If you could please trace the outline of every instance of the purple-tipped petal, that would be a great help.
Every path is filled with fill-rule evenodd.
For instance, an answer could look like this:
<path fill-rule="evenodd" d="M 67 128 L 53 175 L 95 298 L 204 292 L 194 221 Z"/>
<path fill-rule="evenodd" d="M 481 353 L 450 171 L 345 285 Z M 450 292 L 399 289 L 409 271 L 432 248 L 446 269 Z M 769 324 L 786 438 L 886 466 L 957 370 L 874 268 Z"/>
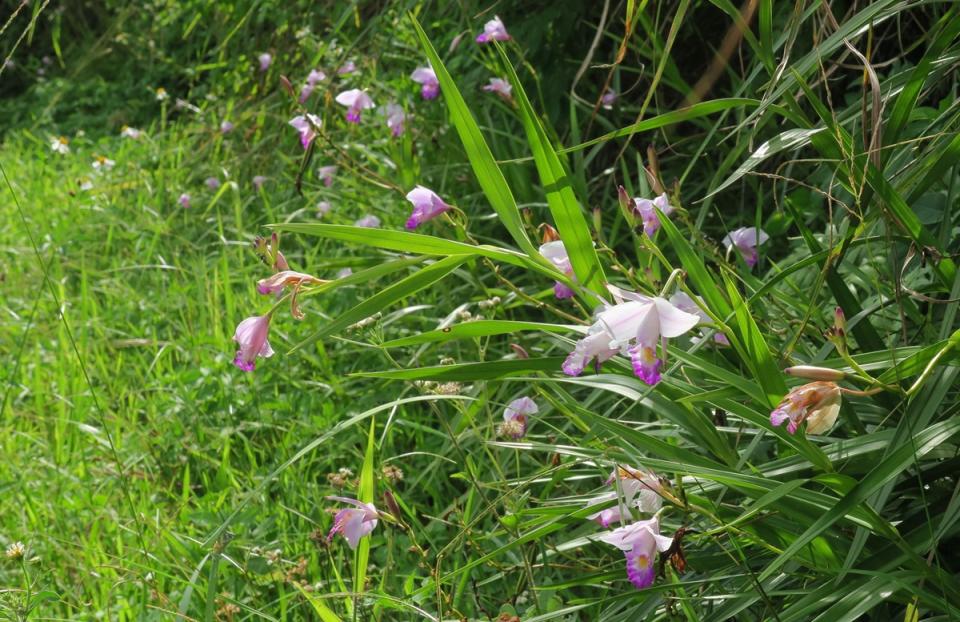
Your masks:
<path fill-rule="evenodd" d="M 655 348 L 638 345 L 630 348 L 627 352 L 630 356 L 635 375 L 645 383 L 652 386 L 658 383 L 661 379 L 660 369 L 662 365 L 662 361 L 657 358 Z"/>
<path fill-rule="evenodd" d="M 638 589 L 642 589 L 648 587 L 653 584 L 655 576 L 654 559 L 648 550 L 636 546 L 632 549 L 625 552 L 628 580 Z"/>
<path fill-rule="evenodd" d="M 573 298 L 575 294 L 574 290 L 568 286 L 561 282 L 557 281 L 554 286 L 554 291 L 556 299 L 566 299 Z"/>

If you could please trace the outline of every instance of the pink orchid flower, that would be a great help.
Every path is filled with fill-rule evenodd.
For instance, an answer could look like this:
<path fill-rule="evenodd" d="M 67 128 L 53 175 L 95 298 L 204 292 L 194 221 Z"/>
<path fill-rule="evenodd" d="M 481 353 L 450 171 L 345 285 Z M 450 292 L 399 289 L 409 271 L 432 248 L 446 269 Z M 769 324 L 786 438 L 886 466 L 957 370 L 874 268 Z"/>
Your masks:
<path fill-rule="evenodd" d="M 538 248 L 541 255 L 552 263 L 560 271 L 572 279 L 575 279 L 573 268 L 567 252 L 563 243 L 560 239 L 543 244 Z M 573 297 L 575 293 L 570 287 L 560 281 L 556 281 L 554 287 L 555 297 L 558 299 L 568 299 Z"/>
<path fill-rule="evenodd" d="M 266 176 L 258 175 L 253 177 L 252 182 L 255 190 L 259 191 L 268 178 Z"/>
<path fill-rule="evenodd" d="M 386 117 L 386 122 L 387 126 L 391 131 L 392 136 L 396 138 L 402 135 L 405 130 L 405 124 L 407 116 L 404 110 L 400 105 L 393 103 L 389 103 L 378 112 Z"/>
<path fill-rule="evenodd" d="M 775 410 L 770 413 L 771 424 L 776 428 L 787 422 L 787 431 L 794 435 L 802 422 L 806 421 L 806 432 L 810 434 L 821 434 L 830 430 L 835 424 L 841 404 L 842 396 L 840 388 L 836 383 L 827 381 L 816 381 L 790 390 Z"/>
<path fill-rule="evenodd" d="M 377 216 L 373 215 L 367 215 L 355 221 L 354 226 L 360 227 L 371 228 L 379 228 L 381 224 L 380 220 Z"/>
<path fill-rule="evenodd" d="M 749 267 L 755 266 L 758 260 L 758 254 L 757 247 L 769 240 L 768 234 L 761 229 L 753 227 L 742 227 L 727 234 L 724 238 L 722 242 L 727 248 L 728 252 L 735 247 L 739 252 Z"/>
<path fill-rule="evenodd" d="M 659 534 L 659 518 L 655 517 L 648 520 L 640 521 L 618 528 L 599 536 L 600 540 L 624 551 L 627 565 L 627 577 L 636 588 L 641 589 L 649 586 L 653 583 L 655 576 L 654 562 L 657 551 L 663 552 L 669 549 L 673 543 L 673 539 Z"/>
<path fill-rule="evenodd" d="M 419 225 L 440 215 L 449 210 L 451 206 L 445 203 L 436 193 L 429 189 L 419 185 L 406 194 L 406 199 L 414 205 L 413 210 L 405 225 L 408 230 L 416 229 Z"/>
<path fill-rule="evenodd" d="M 617 303 L 600 312 L 584 338 L 578 341 L 575 347 L 563 364 L 563 370 L 567 375 L 578 376 L 591 360 L 605 361 L 618 353 L 627 354 L 631 359 L 635 374 L 647 384 L 654 385 L 661 380 L 660 369 L 663 363 L 657 356 L 657 344 L 662 341 L 662 347 L 665 352 L 666 339 L 679 336 L 691 330 L 699 321 L 699 316 L 682 311 L 662 297 L 649 297 L 608 286 Z"/>
<path fill-rule="evenodd" d="M 375 105 L 373 101 L 367 93 L 359 89 L 353 89 L 339 93 L 336 98 L 336 102 L 348 108 L 346 115 L 347 121 L 353 123 L 359 123 L 362 111 L 373 108 Z"/>
<path fill-rule="evenodd" d="M 380 514 L 372 503 L 364 503 L 354 499 L 336 496 L 327 496 L 328 500 L 336 501 L 354 506 L 339 510 L 335 516 L 333 525 L 327 537 L 327 542 L 331 541 L 338 532 L 346 539 L 351 549 L 356 549 L 361 538 L 370 534 L 377 525 Z"/>
<path fill-rule="evenodd" d="M 186 208 L 190 208 L 190 202 L 191 198 L 188 193 L 182 193 L 178 199 L 178 203 L 181 207 Z"/>
<path fill-rule="evenodd" d="M 325 73 L 319 70 L 313 69 L 308 75 L 305 83 L 301 90 L 298 100 L 299 104 L 304 104 L 312 94 L 316 87 L 317 83 L 325 79 L 326 77 Z"/>
<path fill-rule="evenodd" d="M 320 118 L 315 115 L 309 113 L 305 115 L 299 115 L 290 120 L 288 124 L 299 132 L 301 145 L 305 151 L 309 146 L 316 136 L 317 129 L 321 127 L 322 122 Z"/>
<path fill-rule="evenodd" d="M 673 213 L 674 209 L 669 202 L 668 196 L 664 193 L 652 200 L 644 198 L 634 198 L 634 212 L 639 215 L 643 223 L 644 231 L 648 237 L 652 237 L 661 226 L 659 218 L 654 207 L 660 210 L 664 216 L 669 216 Z"/>
<path fill-rule="evenodd" d="M 512 103 L 512 87 L 510 83 L 500 78 L 491 78 L 488 84 L 482 87 L 483 91 L 495 93 L 508 103 Z"/>
<path fill-rule="evenodd" d="M 327 165 L 318 168 L 317 173 L 319 178 L 327 188 L 333 184 L 334 177 L 337 172 L 338 168 L 336 165 Z"/>
<path fill-rule="evenodd" d="M 205 180 L 205 184 L 209 189 L 214 190 L 218 189 L 221 184 L 220 180 L 216 177 L 210 177 Z"/>
<path fill-rule="evenodd" d="M 419 67 L 411 75 L 411 79 L 422 86 L 421 91 L 422 98 L 426 100 L 432 100 L 438 96 L 440 89 L 440 85 L 435 72 L 431 67 Z"/>
<path fill-rule="evenodd" d="M 316 206 L 318 218 L 324 216 L 330 212 L 332 208 L 331 204 L 326 201 L 319 201 Z"/>
<path fill-rule="evenodd" d="M 656 475 L 642 469 L 622 466 L 612 472 L 606 483 L 614 486 L 614 490 L 599 495 L 588 500 L 585 506 L 589 507 L 604 504 L 617 499 L 617 504 L 587 516 L 588 520 L 594 520 L 605 528 L 624 520 L 633 520 L 629 508 L 636 507 L 640 512 L 651 513 L 658 512 L 662 505 L 662 499 L 659 492 L 662 488 Z"/>
<path fill-rule="evenodd" d="M 698 315 L 700 319 L 700 323 L 711 323 L 712 319 L 689 295 L 682 291 L 678 291 L 670 297 L 669 302 L 679 309 L 688 313 Z M 721 332 L 715 332 L 713 336 L 713 340 L 715 344 L 726 346 L 730 346 L 730 342 L 726 335 Z M 704 300 L 698 296 L 698 300 L 702 305 Z M 694 338 L 695 343 L 700 338 Z"/>
<path fill-rule="evenodd" d="M 281 270 L 270 277 L 259 280 L 256 287 L 259 294 L 264 295 L 276 294 L 279 298 L 285 288 L 290 287 L 293 291 L 291 298 L 291 314 L 295 320 L 304 320 L 304 315 L 299 308 L 297 300 L 300 289 L 303 285 L 320 285 L 327 282 L 310 275 L 289 270 Z"/>
<path fill-rule="evenodd" d="M 271 315 L 249 317 L 239 323 L 235 331 L 234 340 L 240 345 L 234 360 L 234 364 L 243 371 L 253 371 L 255 367 L 255 361 L 258 356 L 266 358 L 273 356 L 274 352 L 267 340 Z"/>
<path fill-rule="evenodd" d="M 512 401 L 505 409 L 503 415 L 504 423 L 499 426 L 498 433 L 501 436 L 506 436 L 516 439 L 522 438 L 526 434 L 528 416 L 534 415 L 538 413 L 539 409 L 537 405 L 530 397 L 525 396 Z"/>
<path fill-rule="evenodd" d="M 231 132 L 235 127 L 233 123 L 227 120 L 223 120 L 220 125 L 220 130 L 221 134 L 227 134 Z"/>
<path fill-rule="evenodd" d="M 356 71 L 356 65 L 354 61 L 348 59 L 337 71 L 337 75 L 344 75 L 352 73 Z"/>
<path fill-rule="evenodd" d="M 497 15 L 492 19 L 485 23 L 483 32 L 476 37 L 476 42 L 483 44 L 492 41 L 506 41 L 511 39 L 503 23 Z"/>
<path fill-rule="evenodd" d="M 603 108 L 607 110 L 611 110 L 618 99 L 619 98 L 619 94 L 611 88 L 608 88 L 605 92 L 601 97 L 601 104 Z"/>
<path fill-rule="evenodd" d="M 268 53 L 263 53 L 258 56 L 259 68 L 262 73 L 268 70 L 272 62 L 272 55 Z"/>

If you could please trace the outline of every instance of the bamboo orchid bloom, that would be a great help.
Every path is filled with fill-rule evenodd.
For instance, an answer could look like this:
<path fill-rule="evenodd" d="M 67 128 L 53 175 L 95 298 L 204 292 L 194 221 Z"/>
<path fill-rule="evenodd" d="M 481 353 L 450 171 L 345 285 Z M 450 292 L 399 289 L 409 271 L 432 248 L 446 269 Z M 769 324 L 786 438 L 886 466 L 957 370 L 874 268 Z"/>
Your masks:
<path fill-rule="evenodd" d="M 353 89 L 339 93 L 336 98 L 336 102 L 348 108 L 346 115 L 347 121 L 353 123 L 359 123 L 362 111 L 373 108 L 375 105 L 373 101 L 367 93 L 358 89 Z"/>
<path fill-rule="evenodd" d="M 217 177 L 213 177 L 213 176 L 206 179 L 205 182 L 206 186 L 211 190 L 217 190 L 221 185 L 220 181 Z"/>
<path fill-rule="evenodd" d="M 264 72 L 268 70 L 272 62 L 272 55 L 268 53 L 263 53 L 258 56 L 259 68 L 260 72 Z"/>
<path fill-rule="evenodd" d="M 348 59 L 337 71 L 337 75 L 345 75 L 356 72 L 356 65 L 354 61 Z"/>
<path fill-rule="evenodd" d="M 608 88 L 605 92 L 601 97 L 601 104 L 603 108 L 607 110 L 611 110 L 619 97 L 619 94 L 611 88 Z"/>
<path fill-rule="evenodd" d="M 316 136 L 317 129 L 320 128 L 322 122 L 320 118 L 315 115 L 309 113 L 305 115 L 299 115 L 290 120 L 288 124 L 299 132 L 301 145 L 305 151 Z"/>
<path fill-rule="evenodd" d="M 632 519 L 628 508 L 635 507 L 641 512 L 653 514 L 662 507 L 662 499 L 659 493 L 662 489 L 660 482 L 656 475 L 642 469 L 622 466 L 614 469 L 606 483 L 610 485 L 615 485 L 615 489 L 587 500 L 586 506 L 589 507 L 608 503 L 617 498 L 617 504 L 587 516 L 587 519 L 595 521 L 606 528 L 625 519 Z"/>
<path fill-rule="evenodd" d="M 652 200 L 644 198 L 634 198 L 634 210 L 640 217 L 643 223 L 644 231 L 648 237 L 652 237 L 661 226 L 660 220 L 655 207 L 661 211 L 664 216 L 669 216 L 675 209 L 670 205 L 668 196 L 664 193 Z"/>
<path fill-rule="evenodd" d="M 438 79 L 434 70 L 430 67 L 419 67 L 411 75 L 411 79 L 415 82 L 421 85 L 421 95 L 424 100 L 431 100 L 436 98 L 440 91 L 440 87 Z"/>
<path fill-rule="evenodd" d="M 506 41 L 511 39 L 503 23 L 497 15 L 492 19 L 485 23 L 484 28 L 484 32 L 476 37 L 476 42 L 482 44 L 494 41 Z"/>
<path fill-rule="evenodd" d="M 334 177 L 337 172 L 338 168 L 336 165 L 326 165 L 318 168 L 317 173 L 320 179 L 326 187 L 330 187 L 333 183 Z"/>
<path fill-rule="evenodd" d="M 512 94 L 512 87 L 510 83 L 500 78 L 491 78 L 488 84 L 482 87 L 482 90 L 495 93 L 508 103 L 513 103 Z"/>
<path fill-rule="evenodd" d="M 509 437 L 516 439 L 522 438 L 526 433 L 528 416 L 537 414 L 539 411 L 538 405 L 530 398 L 525 396 L 512 401 L 505 409 L 503 415 L 504 423 L 499 426 L 498 431 L 498 435 Z"/>
<path fill-rule="evenodd" d="M 688 313 L 698 315 L 700 319 L 700 323 L 710 323 L 712 320 L 706 312 L 689 295 L 682 291 L 678 291 L 670 297 L 669 302 L 679 309 Z M 731 345 L 726 335 L 721 332 L 715 332 L 713 336 L 713 342 L 720 345 L 727 346 Z M 698 296 L 698 300 L 702 305 L 703 301 L 702 298 Z M 694 338 L 694 340 L 699 340 L 699 338 Z"/>
<path fill-rule="evenodd" d="M 255 361 L 258 356 L 266 358 L 273 356 L 274 352 L 267 339 L 268 335 L 271 316 L 267 315 L 249 317 L 238 324 L 235 332 L 234 339 L 239 345 L 234 361 L 235 365 L 243 371 L 253 371 L 255 367 Z"/>
<path fill-rule="evenodd" d="M 447 204 L 433 191 L 425 187 L 418 185 L 414 189 L 407 193 L 406 198 L 414 207 L 410 216 L 405 225 L 408 230 L 416 229 L 419 225 L 440 215 L 449 210 L 451 206 Z"/>
<path fill-rule="evenodd" d="M 312 94 L 316 87 L 317 83 L 325 79 L 327 75 L 322 71 L 313 68 L 308 75 L 305 83 L 301 90 L 298 100 L 300 104 L 304 104 Z"/>
<path fill-rule="evenodd" d="M 280 296 L 285 288 L 290 287 L 293 291 L 291 298 L 291 314 L 295 320 L 303 320 L 304 316 L 297 303 L 297 297 L 301 287 L 305 285 L 320 285 L 327 282 L 310 275 L 289 270 L 282 270 L 267 278 L 257 281 L 257 292 L 262 295 L 274 294 Z"/>
<path fill-rule="evenodd" d="M 598 313 L 594 324 L 589 328 L 586 336 L 578 342 L 563 364 L 563 370 L 567 375 L 578 376 L 588 363 L 595 358 L 601 363 L 618 353 L 624 353 L 631 358 L 635 374 L 647 384 L 654 385 L 661 380 L 660 368 L 663 364 L 656 351 L 658 342 L 662 342 L 661 346 L 665 351 L 666 339 L 679 336 L 691 330 L 700 320 L 699 316 L 682 311 L 662 297 L 649 297 L 608 286 L 618 303 Z"/>
<path fill-rule="evenodd" d="M 262 188 L 263 184 L 267 181 L 267 176 L 257 175 L 253 177 L 252 182 L 255 190 L 258 191 Z"/>
<path fill-rule="evenodd" d="M 735 246 L 749 267 L 755 266 L 758 260 L 758 254 L 757 247 L 769 240 L 769 235 L 761 229 L 753 227 L 742 227 L 727 234 L 724 238 L 722 242 L 726 247 L 729 253 Z"/>
<path fill-rule="evenodd" d="M 792 389 L 770 415 L 771 424 L 776 428 L 787 422 L 787 432 L 795 435 L 801 422 L 806 421 L 806 432 L 810 434 L 820 434 L 829 431 L 836 422 L 842 399 L 840 387 L 836 383 L 827 381 L 817 381 Z"/>
<path fill-rule="evenodd" d="M 404 133 L 407 116 L 403 108 L 399 105 L 395 103 L 389 103 L 379 111 L 378 111 L 386 117 L 386 122 L 387 126 L 390 130 L 393 137 L 399 137 Z"/>
<path fill-rule="evenodd" d="M 316 206 L 317 212 L 317 217 L 322 217 L 329 213 L 332 209 L 332 205 L 327 201 L 319 201 Z"/>
<path fill-rule="evenodd" d="M 355 221 L 354 226 L 360 227 L 371 228 L 379 228 L 381 224 L 380 220 L 377 216 L 373 215 L 367 215 Z"/>
<path fill-rule="evenodd" d="M 673 538 L 660 535 L 658 517 L 640 521 L 616 529 L 599 536 L 600 540 L 624 551 L 627 565 L 627 577 L 636 588 L 641 589 L 648 587 L 653 583 L 655 576 L 654 562 L 657 551 L 663 552 L 668 550 L 673 543 Z"/>
<path fill-rule="evenodd" d="M 370 534 L 377 525 L 380 514 L 372 503 L 364 503 L 354 499 L 336 496 L 327 496 L 328 500 L 337 501 L 354 506 L 339 510 L 335 516 L 333 525 L 327 537 L 327 542 L 331 541 L 336 534 L 340 533 L 347 541 L 351 549 L 356 549 L 361 538 Z"/>
<path fill-rule="evenodd" d="M 219 130 L 220 130 L 221 134 L 227 134 L 231 132 L 235 127 L 233 123 L 228 120 L 225 120 L 221 122 Z"/>
<path fill-rule="evenodd" d="M 559 270 L 571 279 L 575 279 L 573 268 L 567 252 L 563 243 L 560 239 L 546 243 L 540 246 L 539 251 L 542 256 L 548 260 Z M 560 281 L 556 281 L 554 287 L 554 291 L 556 299 L 568 299 L 574 297 L 574 291 L 568 286 Z"/>
<path fill-rule="evenodd" d="M 178 203 L 181 207 L 186 208 L 190 208 L 190 202 L 191 198 L 188 193 L 182 193 L 178 199 Z"/>

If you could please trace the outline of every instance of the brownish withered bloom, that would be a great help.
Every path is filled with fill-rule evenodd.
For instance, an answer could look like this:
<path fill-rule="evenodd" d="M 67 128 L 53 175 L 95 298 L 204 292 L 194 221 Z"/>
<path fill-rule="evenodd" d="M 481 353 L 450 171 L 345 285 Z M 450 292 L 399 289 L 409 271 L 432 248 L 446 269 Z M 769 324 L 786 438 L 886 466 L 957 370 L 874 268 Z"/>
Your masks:
<path fill-rule="evenodd" d="M 770 414 L 771 425 L 777 427 L 787 422 L 787 431 L 791 434 L 796 433 L 801 423 L 806 421 L 806 433 L 819 434 L 829 431 L 836 421 L 841 403 L 841 389 L 835 382 L 825 381 L 817 381 L 793 388 Z"/>

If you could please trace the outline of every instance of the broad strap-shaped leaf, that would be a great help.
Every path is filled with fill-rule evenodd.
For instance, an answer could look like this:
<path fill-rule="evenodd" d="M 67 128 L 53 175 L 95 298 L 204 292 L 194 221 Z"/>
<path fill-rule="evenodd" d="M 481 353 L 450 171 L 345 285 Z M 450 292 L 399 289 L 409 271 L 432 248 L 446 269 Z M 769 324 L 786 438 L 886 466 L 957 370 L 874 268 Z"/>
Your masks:
<path fill-rule="evenodd" d="M 522 331 L 538 331 L 562 333 L 574 332 L 579 333 L 585 332 L 585 327 L 574 325 L 564 325 L 533 322 L 504 320 L 477 320 L 447 327 L 385 342 L 382 346 L 388 348 L 417 345 L 425 343 L 438 342 L 505 334 L 510 334 Z"/>

